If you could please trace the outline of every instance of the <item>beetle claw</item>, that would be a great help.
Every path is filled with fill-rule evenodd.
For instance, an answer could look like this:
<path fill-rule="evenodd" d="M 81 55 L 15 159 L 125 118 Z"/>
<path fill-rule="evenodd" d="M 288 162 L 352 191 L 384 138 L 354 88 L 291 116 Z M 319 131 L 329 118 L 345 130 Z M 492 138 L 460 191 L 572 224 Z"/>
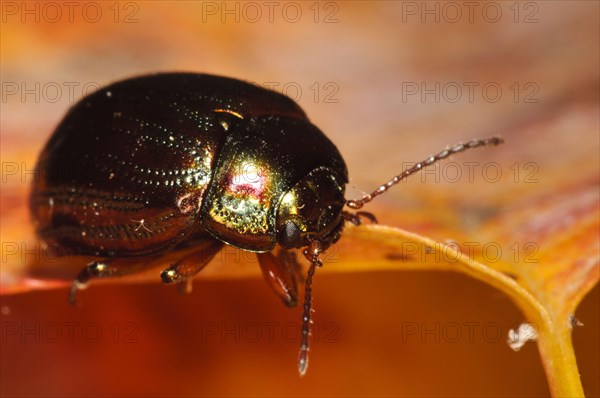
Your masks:
<path fill-rule="evenodd" d="M 137 271 L 142 267 L 152 262 L 143 262 L 143 259 L 137 258 L 109 258 L 99 261 L 94 261 L 87 264 L 79 273 L 73 282 L 69 292 L 68 300 L 71 305 L 76 305 L 76 299 L 77 291 L 85 289 L 91 280 L 98 278 L 102 278 L 123 276 Z"/>
<path fill-rule="evenodd" d="M 77 305 L 77 291 L 80 290 L 87 288 L 88 284 L 89 283 L 82 283 L 78 280 L 77 279 L 73 281 L 73 282 L 70 289 L 68 299 L 70 305 L 75 306 Z"/>
<path fill-rule="evenodd" d="M 199 272 L 204 268 L 223 246 L 222 242 L 214 241 L 205 241 L 198 245 L 196 249 L 184 256 L 167 268 L 162 271 L 160 275 L 163 283 L 168 284 L 181 283 L 179 290 L 182 294 L 191 292 L 191 280 L 195 274 Z"/>
<path fill-rule="evenodd" d="M 99 264 L 96 262 L 92 262 L 85 266 L 80 272 L 76 278 L 73 282 L 70 289 L 68 298 L 69 304 L 73 306 L 77 305 L 76 297 L 77 295 L 77 291 L 86 289 L 92 276 L 95 276 L 93 271 L 97 269 L 96 264 Z"/>
<path fill-rule="evenodd" d="M 361 217 L 366 219 L 370 221 L 371 223 L 376 224 L 378 223 L 376 217 L 372 213 L 363 211 L 359 211 L 355 213 L 351 213 L 343 210 L 343 215 L 345 220 L 351 223 L 356 226 L 362 225 L 363 221 Z"/>

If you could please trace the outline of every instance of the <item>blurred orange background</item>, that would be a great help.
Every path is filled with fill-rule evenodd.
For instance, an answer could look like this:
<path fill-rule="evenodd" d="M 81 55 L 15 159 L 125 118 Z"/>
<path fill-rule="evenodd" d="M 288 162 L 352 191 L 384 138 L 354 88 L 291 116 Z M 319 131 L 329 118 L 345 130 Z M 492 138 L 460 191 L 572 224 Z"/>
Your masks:
<path fill-rule="evenodd" d="M 348 165 L 351 178 L 347 196 L 353 198 L 380 185 L 407 165 L 458 141 L 501 133 L 506 145 L 465 154 L 464 161 L 496 160 L 505 174 L 499 182 L 490 184 L 477 168 L 474 180 L 464 177 L 457 181 L 415 178 L 374 201 L 369 209 L 381 222 L 444 240 L 452 237 L 452 228 L 476 240 L 478 231 L 469 229 L 468 215 L 529 195 L 553 193 L 557 180 L 581 183 L 577 170 L 598 168 L 598 129 L 599 3 L 583 1 L 523 2 L 41 2 L 2 1 L 1 34 L 1 124 L 2 186 L 0 214 L 3 249 L 3 285 L 27 267 L 23 256 L 7 256 L 7 244 L 30 245 L 33 239 L 25 203 L 37 154 L 69 107 L 90 90 L 122 78 L 159 71 L 192 71 L 230 76 L 272 87 L 293 97 L 339 148 Z M 328 272 L 320 269 L 315 280 L 315 327 L 308 375 L 300 379 L 296 371 L 298 309 L 285 309 L 260 278 L 258 268 L 253 275 L 230 279 L 197 277 L 192 295 L 178 296 L 175 290 L 156 283 L 95 285 L 80 295 L 82 307 L 69 307 L 64 289 L 1 296 L 0 393 L 4 396 L 541 396 L 550 394 L 535 343 L 513 353 L 505 343 L 508 330 L 524 320 L 518 308 L 497 290 L 461 275 L 438 272 Z M 574 342 L 584 389 L 588 396 L 600 396 L 599 298 L 597 285 L 576 313 L 585 326 L 574 331 Z M 446 211 L 463 210 L 465 223 L 448 228 Z M 537 164 L 536 184 L 527 184 L 528 161 Z M 510 166 L 516 164 L 521 174 L 516 178 Z"/>

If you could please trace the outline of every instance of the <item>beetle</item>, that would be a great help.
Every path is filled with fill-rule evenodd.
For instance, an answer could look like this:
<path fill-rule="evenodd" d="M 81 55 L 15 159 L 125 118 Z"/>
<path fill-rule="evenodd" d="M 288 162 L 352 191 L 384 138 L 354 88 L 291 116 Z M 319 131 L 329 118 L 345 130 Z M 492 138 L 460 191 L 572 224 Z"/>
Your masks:
<path fill-rule="evenodd" d="M 345 162 L 335 145 L 309 120 L 303 110 L 289 97 L 240 80 L 205 74 L 183 73 L 160 73 L 119 81 L 86 96 L 73 106 L 58 126 L 40 154 L 37 166 L 40 171 L 33 185 L 30 203 L 32 217 L 38 237 L 62 253 L 94 256 L 98 259 L 86 265 L 75 278 L 69 293 L 69 301 L 74 305 L 77 291 L 86 287 L 90 279 L 121 276 L 139 271 L 148 261 L 186 246 L 195 248 L 160 273 L 165 284 L 179 283 L 183 290 L 189 290 L 191 278 L 210 262 L 224 244 L 257 253 L 259 266 L 272 289 L 289 307 L 297 305 L 298 264 L 293 257 L 272 254 L 276 244 L 286 253 L 299 248 L 310 264 L 305 281 L 298 369 L 302 376 L 307 371 L 312 299 L 312 281 L 316 268 L 322 266 L 320 255 L 341 237 L 346 221 L 359 226 L 364 218 L 376 223 L 372 213 L 344 211 L 358 209 L 405 178 L 451 155 L 475 147 L 501 144 L 501 138 L 477 139 L 451 147 L 418 163 L 360 199 L 346 200 L 345 195 L 348 174 Z"/>

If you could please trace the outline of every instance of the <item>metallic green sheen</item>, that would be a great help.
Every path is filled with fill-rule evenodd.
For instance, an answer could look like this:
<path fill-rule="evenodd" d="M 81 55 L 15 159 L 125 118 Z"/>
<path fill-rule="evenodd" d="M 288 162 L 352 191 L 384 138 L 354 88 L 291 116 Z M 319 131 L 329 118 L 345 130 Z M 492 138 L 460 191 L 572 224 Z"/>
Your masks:
<path fill-rule="evenodd" d="M 276 218 L 280 202 L 284 194 L 312 171 L 321 168 L 327 168 L 340 177 L 340 182 L 347 183 L 346 167 L 337 149 L 318 128 L 307 121 L 276 116 L 269 116 L 240 120 L 230 128 L 230 133 L 222 148 L 215 166 L 213 178 L 202 207 L 202 223 L 207 230 L 217 238 L 229 244 L 253 251 L 270 251 L 276 243 Z"/>

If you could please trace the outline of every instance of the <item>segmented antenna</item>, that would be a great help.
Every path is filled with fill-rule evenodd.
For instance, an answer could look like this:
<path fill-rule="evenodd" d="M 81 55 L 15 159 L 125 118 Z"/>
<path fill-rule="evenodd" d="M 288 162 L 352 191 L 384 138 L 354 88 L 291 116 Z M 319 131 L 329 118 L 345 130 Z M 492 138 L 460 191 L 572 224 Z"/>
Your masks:
<path fill-rule="evenodd" d="M 504 142 L 500 137 L 492 137 L 491 138 L 481 139 L 474 139 L 465 143 L 460 143 L 442 151 L 435 155 L 431 156 L 423 161 L 416 164 L 393 178 L 385 184 L 380 186 L 379 188 L 357 200 L 347 200 L 346 205 L 353 209 L 360 209 L 367 203 L 371 201 L 377 196 L 382 194 L 388 190 L 388 189 L 402 180 L 426 167 L 430 166 L 454 154 L 478 147 L 490 145 L 498 145 Z"/>
<path fill-rule="evenodd" d="M 310 262 L 311 264 L 308 271 L 305 286 L 305 290 L 301 330 L 300 349 L 298 363 L 298 368 L 300 376 L 304 376 L 308 367 L 308 361 L 309 343 L 311 323 L 312 299 L 312 280 L 317 266 L 322 266 L 322 262 L 318 257 L 322 249 L 320 243 L 317 241 L 312 241 L 309 249 L 305 249 L 303 253 Z"/>

